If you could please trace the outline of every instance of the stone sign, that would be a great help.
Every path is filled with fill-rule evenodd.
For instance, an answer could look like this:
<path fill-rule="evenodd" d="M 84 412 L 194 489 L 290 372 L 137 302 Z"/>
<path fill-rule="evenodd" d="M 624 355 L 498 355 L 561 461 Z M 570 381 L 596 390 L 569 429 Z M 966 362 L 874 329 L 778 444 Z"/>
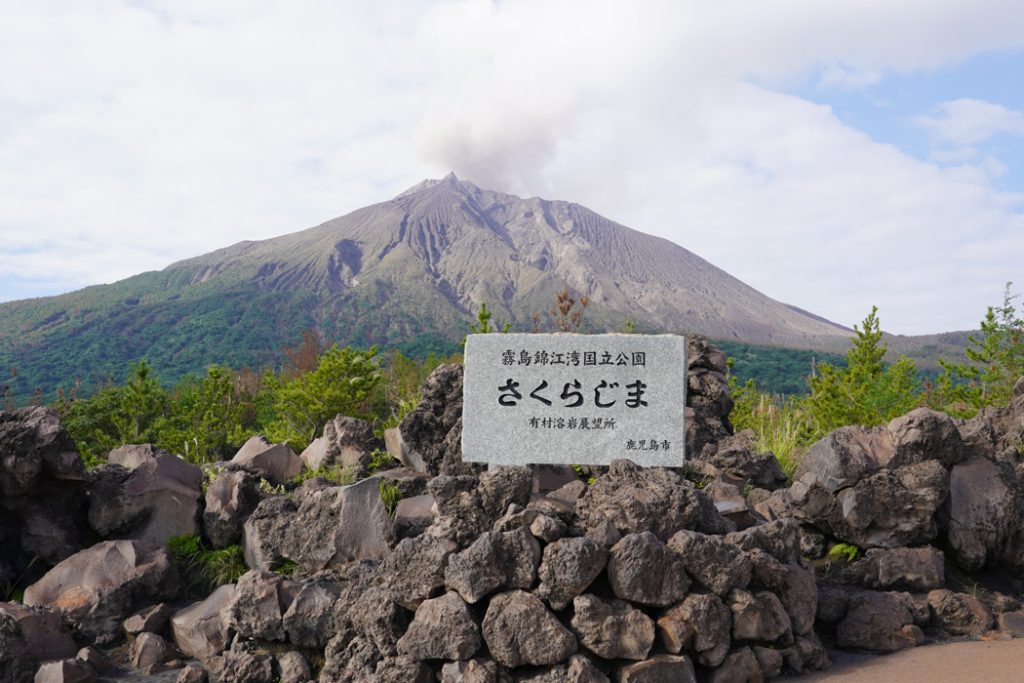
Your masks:
<path fill-rule="evenodd" d="M 583 464 L 608 465 L 613 459 L 626 458 L 644 466 L 682 466 L 685 442 L 684 417 L 687 375 L 685 338 L 675 335 L 478 334 L 468 336 L 465 349 L 462 460 L 505 465 L 543 464 Z"/>

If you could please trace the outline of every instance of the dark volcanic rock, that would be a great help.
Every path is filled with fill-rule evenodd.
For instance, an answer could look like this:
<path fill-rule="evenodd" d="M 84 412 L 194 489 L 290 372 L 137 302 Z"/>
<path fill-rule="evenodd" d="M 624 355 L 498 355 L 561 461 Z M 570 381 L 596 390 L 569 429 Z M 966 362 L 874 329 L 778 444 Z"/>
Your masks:
<path fill-rule="evenodd" d="M 868 551 L 865 557 L 844 570 L 843 577 L 844 581 L 878 589 L 918 591 L 927 591 L 941 587 L 944 583 L 945 572 L 942 552 L 930 546 L 915 548 L 896 548 L 888 550 L 873 549 Z"/>
<path fill-rule="evenodd" d="M 482 533 L 490 529 L 512 504 L 524 507 L 531 501 L 532 475 L 529 469 L 524 467 L 497 467 L 489 470 L 478 477 L 472 476 L 438 476 L 429 482 L 428 491 L 434 498 L 436 511 L 433 523 L 426 533 L 453 540 L 462 547 L 469 545 Z"/>
<path fill-rule="evenodd" d="M 585 590 L 604 569 L 607 561 L 608 553 L 604 547 L 591 539 L 585 537 L 563 538 L 548 545 L 543 552 L 543 557 L 538 573 L 540 583 L 536 590 L 536 594 L 547 601 L 555 610 L 561 610 Z"/>
<path fill-rule="evenodd" d="M 931 610 L 933 625 L 953 635 L 967 635 L 976 636 L 981 635 L 992 629 L 994 620 L 990 611 L 977 597 L 948 590 L 942 589 L 929 592 L 927 598 Z"/>
<path fill-rule="evenodd" d="M 716 595 L 695 593 L 689 595 L 679 604 L 664 613 L 657 623 L 659 635 L 664 648 L 674 655 L 684 651 L 695 655 L 701 664 L 711 667 L 719 666 L 731 648 L 732 615 L 729 608 Z"/>
<path fill-rule="evenodd" d="M 516 530 L 504 533 L 486 532 L 464 551 L 450 555 L 445 573 L 445 582 L 448 587 L 458 592 L 467 603 L 474 604 L 487 595 L 503 587 L 527 589 L 531 588 L 536 578 L 537 567 L 541 559 L 541 550 L 538 543 L 526 528 L 522 527 Z"/>
<path fill-rule="evenodd" d="M 664 541 L 680 530 L 693 529 L 709 533 L 724 533 L 734 530 L 734 525 L 719 514 L 710 499 L 690 482 L 668 470 L 660 468 L 645 469 L 627 460 L 616 460 L 610 466 L 608 472 L 594 483 L 575 504 L 581 526 L 592 531 L 607 524 L 620 535 L 649 531 Z"/>
<path fill-rule="evenodd" d="M 243 525 L 261 501 L 258 477 L 248 472 L 242 471 L 222 472 L 210 486 L 205 496 L 205 509 L 203 515 L 203 525 L 206 536 L 214 548 L 223 548 L 240 542 L 243 534 Z"/>
<path fill-rule="evenodd" d="M 433 474 L 447 474 L 456 475 L 477 473 L 481 469 L 479 465 L 461 463 L 461 429 L 463 378 L 463 366 L 458 364 L 446 364 L 436 368 L 427 379 L 424 384 L 420 403 L 404 417 L 399 427 L 401 438 L 410 449 L 420 454 L 429 472 Z"/>
<path fill-rule="evenodd" d="M 393 524 L 380 497 L 380 480 L 374 476 L 351 485 L 324 488 L 302 496 L 297 510 L 285 533 L 284 556 L 294 560 L 310 572 L 358 560 L 377 560 L 386 557 L 394 543 Z"/>
<path fill-rule="evenodd" d="M 555 664 L 563 661 L 577 651 L 577 640 L 543 604 L 540 599 L 531 594 L 516 590 L 495 596 L 491 600 L 483 622 L 483 636 L 492 655 L 499 664 L 511 668 L 526 665 L 538 666 Z"/>
<path fill-rule="evenodd" d="M 646 658 L 654 642 L 655 632 L 654 622 L 641 611 L 625 602 L 617 600 L 606 601 L 592 595 L 580 595 L 573 600 L 574 614 L 571 621 L 572 627 L 584 647 L 605 659 L 619 659 L 642 660 Z"/>
<path fill-rule="evenodd" d="M 449 558 L 458 548 L 453 541 L 426 535 L 402 540 L 385 560 L 381 568 L 381 574 L 387 578 L 389 587 L 394 599 L 408 609 L 415 610 L 423 600 L 433 597 L 445 586 L 445 571 Z"/>
<path fill-rule="evenodd" d="M 203 475 L 200 469 L 176 456 L 157 450 L 147 444 L 140 446 L 126 446 L 111 452 L 111 463 L 98 471 L 90 489 L 89 521 L 92 527 L 105 538 L 131 538 L 150 545 L 163 546 L 171 537 L 198 534 L 201 504 Z M 130 473 L 126 476 L 116 470 L 124 466 Z"/>
<path fill-rule="evenodd" d="M 950 493 L 944 515 L 947 519 L 947 533 L 950 545 L 954 551 L 957 564 L 969 571 L 976 571 L 1007 553 L 1017 529 L 1021 527 L 1021 515 L 1024 510 L 1024 490 L 1011 470 L 1006 466 L 981 457 L 976 457 L 953 466 L 949 482 Z"/>
<path fill-rule="evenodd" d="M 397 644 L 398 651 L 417 660 L 439 659 L 454 660 L 467 660 L 477 652 L 482 644 L 480 629 L 465 602 L 453 591 L 440 597 L 424 601 L 419 607 L 408 629 Z"/>
<path fill-rule="evenodd" d="M 269 570 L 279 565 L 282 560 L 286 559 L 286 546 L 297 510 L 296 503 L 283 496 L 275 496 L 262 500 L 243 525 L 243 551 L 246 565 L 254 569 Z"/>
<path fill-rule="evenodd" d="M 727 542 L 721 537 L 707 535 L 691 531 L 680 531 L 669 540 L 668 548 L 681 558 L 686 569 L 699 583 L 718 595 L 723 596 L 737 588 L 745 588 L 750 581 L 751 569 L 749 560 L 737 547 Z"/>
<path fill-rule="evenodd" d="M 368 421 L 342 415 L 338 415 L 324 425 L 322 435 L 313 441 L 303 452 L 300 457 L 307 468 L 314 470 L 324 467 L 341 467 L 357 472 L 363 472 L 370 463 L 372 450 L 383 447 L 382 442 L 374 436 L 372 426 Z"/>
<path fill-rule="evenodd" d="M 640 604 L 663 607 L 679 601 L 685 594 L 690 585 L 683 559 L 671 550 L 650 531 L 626 536 L 611 549 L 608 564 L 609 583 L 617 597 Z"/>
<path fill-rule="evenodd" d="M 913 617 L 903 602 L 893 594 L 867 591 L 852 596 L 844 618 L 837 627 L 837 641 L 840 647 L 850 647 L 882 652 L 889 652 L 915 646 L 923 639 L 919 628 L 913 624 Z"/>

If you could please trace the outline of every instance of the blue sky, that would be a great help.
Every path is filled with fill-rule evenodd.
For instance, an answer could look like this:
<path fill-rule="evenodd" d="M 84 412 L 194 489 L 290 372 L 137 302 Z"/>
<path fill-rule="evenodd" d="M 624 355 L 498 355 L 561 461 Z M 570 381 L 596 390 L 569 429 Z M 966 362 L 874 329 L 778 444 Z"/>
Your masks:
<path fill-rule="evenodd" d="M 973 327 L 1011 279 L 1024 291 L 1024 4 L 1015 1 L 853 0 L 722 1 L 714 3 L 454 0 L 332 3 L 302 0 L 286 3 L 91 0 L 73 3 L 39 1 L 5 7 L 0 41 L 0 301 L 52 294 L 116 280 L 237 242 L 293 232 L 392 196 L 423 179 L 453 172 L 486 188 L 578 202 L 630 227 L 671 239 L 775 298 L 850 326 L 878 304 L 884 329 L 913 335 Z"/>

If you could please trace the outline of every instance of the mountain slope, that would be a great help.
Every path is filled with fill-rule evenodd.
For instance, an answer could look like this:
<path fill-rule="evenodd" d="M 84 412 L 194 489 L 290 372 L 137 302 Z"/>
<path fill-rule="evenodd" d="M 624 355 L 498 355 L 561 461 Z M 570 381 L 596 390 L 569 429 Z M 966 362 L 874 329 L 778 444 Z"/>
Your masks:
<path fill-rule="evenodd" d="M 453 176 L 425 181 L 391 200 L 369 206 L 307 230 L 260 242 L 244 242 L 118 282 L 60 296 L 0 304 L 0 367 L 18 367 L 15 393 L 66 386 L 76 377 L 90 384 L 105 376 L 120 377 L 126 361 L 147 357 L 164 377 L 173 378 L 215 362 L 256 366 L 275 361 L 283 345 L 295 345 L 303 330 L 317 325 L 329 340 L 357 344 L 436 343 L 460 338 L 482 301 L 488 303 L 498 319 L 529 330 L 531 313 L 548 311 L 555 293 L 566 286 L 591 298 L 586 318 L 589 331 L 620 330 L 626 318 L 636 321 L 638 331 L 697 332 L 721 339 L 808 349 L 841 350 L 852 331 L 765 296 L 688 251 L 668 241 L 631 230 L 574 203 L 518 197 L 481 189 Z"/>

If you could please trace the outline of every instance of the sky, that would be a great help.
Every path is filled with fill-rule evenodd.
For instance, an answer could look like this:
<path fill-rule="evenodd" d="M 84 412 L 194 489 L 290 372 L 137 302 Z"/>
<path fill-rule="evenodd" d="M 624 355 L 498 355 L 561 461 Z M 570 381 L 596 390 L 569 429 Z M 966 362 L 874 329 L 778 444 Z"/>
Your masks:
<path fill-rule="evenodd" d="M 1024 291 L 1024 8 L 1018 0 L 805 0 L 686 2 L 531 0 L 411 2 L 105 1 L 0 0 L 0 301 L 48 295 L 114 281 L 243 240 L 264 239 L 316 225 L 450 171 L 487 189 L 578 202 L 624 225 L 671 239 L 770 296 L 846 325 L 860 321 L 876 304 L 885 331 L 918 334 L 975 328 L 989 305 L 1000 305 L 1007 281 Z"/>

